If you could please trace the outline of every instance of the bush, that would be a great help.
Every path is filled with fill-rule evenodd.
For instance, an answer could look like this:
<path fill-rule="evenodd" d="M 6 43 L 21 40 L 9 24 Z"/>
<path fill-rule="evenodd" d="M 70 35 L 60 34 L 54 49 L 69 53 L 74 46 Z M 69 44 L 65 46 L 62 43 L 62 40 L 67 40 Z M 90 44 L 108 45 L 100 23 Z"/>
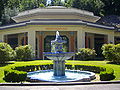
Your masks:
<path fill-rule="evenodd" d="M 16 54 L 14 50 L 11 48 L 9 44 L 5 43 L 1 42 L 3 43 L 0 43 L 0 63 L 5 63 L 7 61 L 13 60 Z"/>
<path fill-rule="evenodd" d="M 24 46 L 20 46 L 15 48 L 16 55 L 16 59 L 19 60 L 29 60 L 33 58 L 33 54 L 32 49 L 30 45 L 26 45 Z"/>
<path fill-rule="evenodd" d="M 6 77 L 2 78 L 7 82 L 21 82 L 26 80 L 27 76 L 27 72 L 20 71 L 9 69 L 8 69 L 4 71 L 4 76 Z"/>
<path fill-rule="evenodd" d="M 90 71 L 96 73 L 100 73 L 101 71 L 105 71 L 105 69 L 101 67 L 97 66 L 91 66 L 79 65 L 75 65 L 75 70 L 81 70 Z"/>
<path fill-rule="evenodd" d="M 78 59 L 83 60 L 94 59 L 94 58 L 96 55 L 95 50 L 87 48 L 83 48 L 79 49 L 78 53 L 75 54 L 78 56 Z"/>
<path fill-rule="evenodd" d="M 100 80 L 102 81 L 106 81 L 113 80 L 115 78 L 114 74 L 114 70 L 111 68 L 99 66 L 91 66 L 79 65 L 75 65 L 75 69 L 77 70 L 81 70 L 90 71 L 96 73 L 100 73 Z"/>
<path fill-rule="evenodd" d="M 42 8 L 46 7 L 45 6 L 42 2 L 39 6 Z"/>
<path fill-rule="evenodd" d="M 104 44 L 101 49 L 104 51 L 102 53 L 106 59 L 107 60 L 115 63 L 120 64 L 120 44 L 115 45 L 113 44 Z"/>
<path fill-rule="evenodd" d="M 100 73 L 100 80 L 102 81 L 106 81 L 113 80 L 115 78 L 114 74 L 114 70 L 110 68 L 106 68 L 106 70 L 101 72 Z"/>

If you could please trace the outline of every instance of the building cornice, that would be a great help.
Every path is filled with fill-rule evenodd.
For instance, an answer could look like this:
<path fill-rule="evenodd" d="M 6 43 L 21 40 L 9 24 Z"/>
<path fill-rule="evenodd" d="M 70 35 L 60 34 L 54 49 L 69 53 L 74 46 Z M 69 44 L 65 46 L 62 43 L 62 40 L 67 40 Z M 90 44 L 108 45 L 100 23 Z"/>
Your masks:
<path fill-rule="evenodd" d="M 40 17 L 41 15 L 45 16 L 43 15 L 49 15 L 47 16 L 52 15 L 77 15 L 77 16 L 86 18 L 87 16 L 89 22 L 89 18 L 92 18 L 92 21 L 94 19 L 96 21 L 101 18 L 98 16 L 96 16 L 91 12 L 79 9 L 71 8 L 61 7 L 55 6 L 57 7 L 53 7 L 41 8 L 34 9 L 25 11 L 20 13 L 16 16 L 12 17 L 13 20 L 17 22 L 20 22 L 19 19 L 21 20 L 27 17 L 29 19 L 27 20 L 31 20 L 29 18 L 33 17 L 35 19 L 34 17 L 36 16 Z M 58 17 L 59 19 L 59 16 Z"/>
<path fill-rule="evenodd" d="M 110 30 L 114 30 L 116 29 L 112 26 L 101 25 L 99 24 L 88 22 L 76 19 L 74 20 L 75 19 L 71 20 L 73 19 L 67 20 L 69 19 L 65 20 L 67 19 L 48 19 L 50 20 L 46 19 L 40 19 L 38 20 L 32 20 L 20 23 L 18 23 L 11 25 L 4 26 L 0 27 L 0 30 L 2 30 L 6 29 L 19 27 L 23 26 L 32 25 L 84 25 L 92 27 L 101 28 Z"/>

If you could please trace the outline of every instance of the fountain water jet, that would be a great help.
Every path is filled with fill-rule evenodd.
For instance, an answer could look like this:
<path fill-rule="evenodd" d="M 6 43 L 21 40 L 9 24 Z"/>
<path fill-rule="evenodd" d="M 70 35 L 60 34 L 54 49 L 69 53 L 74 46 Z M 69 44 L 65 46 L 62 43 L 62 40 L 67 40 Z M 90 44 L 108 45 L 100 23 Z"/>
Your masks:
<path fill-rule="evenodd" d="M 56 35 L 56 36 L 55 40 L 51 41 L 51 52 L 44 52 L 44 57 L 45 55 L 48 59 L 53 60 L 53 70 L 42 70 L 33 72 L 29 72 L 28 75 L 28 76 L 30 79 L 34 79 L 42 81 L 46 81 L 61 82 L 76 81 L 89 81 L 94 78 L 95 78 L 95 74 L 91 72 L 85 71 L 69 70 L 65 70 L 65 60 L 67 60 L 71 58 L 71 57 L 75 55 L 75 53 L 73 52 L 64 52 L 63 44 L 67 42 L 61 38 L 59 33 L 57 30 Z"/>

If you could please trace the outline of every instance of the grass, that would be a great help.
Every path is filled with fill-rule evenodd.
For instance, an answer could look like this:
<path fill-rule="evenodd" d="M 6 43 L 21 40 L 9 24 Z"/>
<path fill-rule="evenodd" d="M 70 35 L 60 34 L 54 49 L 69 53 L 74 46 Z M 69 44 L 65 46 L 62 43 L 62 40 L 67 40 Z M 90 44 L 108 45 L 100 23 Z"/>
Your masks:
<path fill-rule="evenodd" d="M 79 65 L 95 65 L 106 66 L 110 68 L 113 68 L 114 69 L 114 73 L 116 77 L 114 80 L 120 80 L 120 65 L 111 64 L 107 64 L 107 61 L 76 61 L 68 60 L 67 59 L 66 64 Z M 41 65 L 45 64 L 43 65 L 48 64 L 52 64 L 52 60 L 34 60 L 36 61 L 31 61 L 21 62 L 23 61 L 19 62 L 12 62 L 12 63 L 5 66 L 1 66 L 0 69 L 0 83 L 5 83 L 4 79 L 3 81 L 4 73 L 4 69 L 9 68 L 16 66 L 32 65 Z"/>

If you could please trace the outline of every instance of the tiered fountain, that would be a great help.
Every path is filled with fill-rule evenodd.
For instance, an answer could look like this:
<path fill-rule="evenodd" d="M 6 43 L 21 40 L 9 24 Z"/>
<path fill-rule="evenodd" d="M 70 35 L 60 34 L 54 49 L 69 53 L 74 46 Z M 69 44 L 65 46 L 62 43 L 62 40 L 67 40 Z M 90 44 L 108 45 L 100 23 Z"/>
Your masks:
<path fill-rule="evenodd" d="M 29 78 L 32 79 L 43 81 L 59 82 L 63 82 L 78 81 L 89 81 L 94 78 L 95 78 L 95 74 L 91 72 L 87 71 L 70 70 L 65 70 L 65 60 L 67 60 L 71 58 L 71 57 L 75 55 L 75 53 L 73 52 L 62 52 L 64 51 L 63 44 L 67 42 L 61 38 L 58 31 L 56 32 L 56 36 L 55 40 L 51 41 L 51 52 L 44 52 L 44 57 L 45 55 L 48 59 L 53 60 L 53 70 L 42 70 L 33 72 L 29 72 L 28 75 Z"/>

